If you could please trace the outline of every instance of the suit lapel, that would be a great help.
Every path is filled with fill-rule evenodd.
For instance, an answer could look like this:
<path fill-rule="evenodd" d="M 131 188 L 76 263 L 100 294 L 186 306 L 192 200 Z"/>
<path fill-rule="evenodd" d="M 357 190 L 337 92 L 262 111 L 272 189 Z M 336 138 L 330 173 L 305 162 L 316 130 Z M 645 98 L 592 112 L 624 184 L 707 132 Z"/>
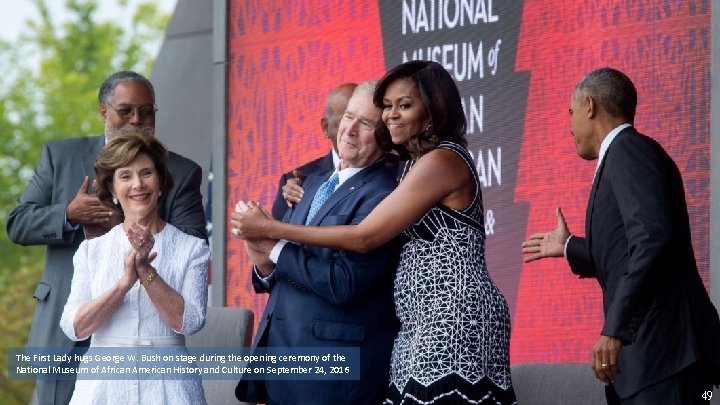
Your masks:
<path fill-rule="evenodd" d="M 384 161 L 382 160 L 369 166 L 352 176 L 341 185 L 330 197 L 317 212 L 308 225 L 318 225 L 331 210 L 341 201 L 346 197 L 367 183 L 368 179 L 379 169 L 384 168 Z"/>
<path fill-rule="evenodd" d="M 586 222 L 585 220 L 586 228 L 585 234 L 586 236 L 586 244 L 588 252 L 588 257 L 591 257 L 591 251 L 592 235 L 591 231 L 592 225 L 592 215 L 594 210 L 594 206 L 595 198 L 597 187 L 601 177 L 602 171 L 606 162 L 603 160 L 594 178 L 590 194 L 587 208 L 586 213 Z"/>
<path fill-rule="evenodd" d="M 87 176 L 92 180 L 95 178 L 94 165 L 98 155 L 105 143 L 104 136 L 97 136 L 99 137 L 94 137 L 93 141 L 89 142 L 87 147 L 83 153 L 82 163 L 83 169 L 83 173 Z"/>
<path fill-rule="evenodd" d="M 588 251 L 588 256 L 592 260 L 591 248 L 592 244 L 592 219 L 595 207 L 596 193 L 600 186 L 608 158 L 614 144 L 618 137 L 626 135 L 624 134 L 633 127 L 629 127 L 620 132 L 609 146 L 605 153 L 603 160 L 598 168 L 594 178 L 589 198 L 588 207 L 586 211 L 586 243 Z"/>
<path fill-rule="evenodd" d="M 319 163 L 319 168 L 321 171 L 332 170 L 334 171 L 335 168 L 333 162 L 333 155 L 331 150 Z"/>
<path fill-rule="evenodd" d="M 305 198 L 303 198 L 288 211 L 289 217 L 286 214 L 287 222 L 294 224 L 299 224 L 304 225 L 305 221 L 309 212 L 312 201 L 320 185 L 329 178 L 333 171 L 332 170 L 315 176 L 310 176 L 303 185 Z"/>
<path fill-rule="evenodd" d="M 346 181 L 338 188 L 334 191 L 327 201 L 320 207 L 308 225 L 318 225 L 331 210 L 339 202 L 348 195 L 356 190 L 358 186 L 356 184 L 360 176 L 354 175 Z"/>

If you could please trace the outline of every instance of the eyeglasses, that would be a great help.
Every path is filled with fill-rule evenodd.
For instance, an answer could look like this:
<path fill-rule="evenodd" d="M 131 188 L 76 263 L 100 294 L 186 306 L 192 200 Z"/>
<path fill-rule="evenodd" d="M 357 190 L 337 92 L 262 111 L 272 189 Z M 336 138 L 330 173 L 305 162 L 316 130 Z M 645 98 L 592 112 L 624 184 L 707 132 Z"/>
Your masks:
<path fill-rule="evenodd" d="M 106 104 L 111 108 L 117 113 L 120 118 L 125 119 L 130 119 L 137 111 L 138 116 L 141 120 L 145 120 L 149 118 L 154 117 L 158 109 L 153 105 L 147 105 L 135 107 L 131 106 L 122 106 L 118 108 L 111 105 L 112 104 Z"/>

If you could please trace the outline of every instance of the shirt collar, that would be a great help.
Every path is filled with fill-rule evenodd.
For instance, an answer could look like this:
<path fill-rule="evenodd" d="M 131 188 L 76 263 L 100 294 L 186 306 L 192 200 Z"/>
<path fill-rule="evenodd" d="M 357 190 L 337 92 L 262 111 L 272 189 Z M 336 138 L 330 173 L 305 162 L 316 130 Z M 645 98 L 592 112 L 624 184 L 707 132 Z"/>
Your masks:
<path fill-rule="evenodd" d="M 346 168 L 338 172 L 339 174 L 339 180 L 338 187 L 351 177 L 359 172 L 365 168 L 363 167 L 361 168 Z"/>
<path fill-rule="evenodd" d="M 338 154 L 335 150 L 334 148 L 332 149 L 331 150 L 333 163 L 333 167 L 336 168 L 338 168 L 340 163 L 340 159 Z"/>
<path fill-rule="evenodd" d="M 598 161 L 597 165 L 595 169 L 596 174 L 598 170 L 603 161 L 605 155 L 609 147 L 618 134 L 624 129 L 628 127 L 633 126 L 629 123 L 624 123 L 617 127 L 612 130 L 605 138 L 602 142 L 600 148 Z"/>

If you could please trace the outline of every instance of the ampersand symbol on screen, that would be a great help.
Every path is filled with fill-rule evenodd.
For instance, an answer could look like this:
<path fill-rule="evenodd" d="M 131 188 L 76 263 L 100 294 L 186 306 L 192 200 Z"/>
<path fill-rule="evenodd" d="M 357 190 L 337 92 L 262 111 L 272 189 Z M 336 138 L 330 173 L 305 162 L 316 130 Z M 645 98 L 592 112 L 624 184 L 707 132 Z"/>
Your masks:
<path fill-rule="evenodd" d="M 488 210 L 486 214 L 485 229 L 485 231 L 486 235 L 490 235 L 494 234 L 494 227 L 495 221 L 494 214 L 492 210 Z"/>

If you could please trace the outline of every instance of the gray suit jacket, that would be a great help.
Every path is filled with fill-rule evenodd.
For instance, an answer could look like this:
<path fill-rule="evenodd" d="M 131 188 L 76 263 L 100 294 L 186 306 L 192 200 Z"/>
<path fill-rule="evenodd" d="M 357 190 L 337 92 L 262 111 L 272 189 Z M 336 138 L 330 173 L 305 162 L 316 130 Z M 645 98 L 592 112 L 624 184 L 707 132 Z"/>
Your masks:
<path fill-rule="evenodd" d="M 70 232 L 63 232 L 66 215 L 66 206 L 75 196 L 85 176 L 95 179 L 94 162 L 104 143 L 104 135 L 91 137 L 69 139 L 48 143 L 43 149 L 39 163 L 16 207 L 10 212 L 7 227 L 9 238 L 15 243 L 25 245 L 47 245 L 47 252 L 45 266 L 41 280 L 34 293 L 37 303 L 28 343 L 28 347 L 59 347 L 69 350 L 76 344 L 65 336 L 59 326 L 60 317 L 69 294 L 73 271 L 72 257 L 85 236 L 82 227 Z M 206 238 L 204 214 L 200 189 L 202 169 L 190 160 L 171 152 L 168 167 L 175 184 L 160 203 L 159 214 L 165 220 L 190 235 Z"/>

